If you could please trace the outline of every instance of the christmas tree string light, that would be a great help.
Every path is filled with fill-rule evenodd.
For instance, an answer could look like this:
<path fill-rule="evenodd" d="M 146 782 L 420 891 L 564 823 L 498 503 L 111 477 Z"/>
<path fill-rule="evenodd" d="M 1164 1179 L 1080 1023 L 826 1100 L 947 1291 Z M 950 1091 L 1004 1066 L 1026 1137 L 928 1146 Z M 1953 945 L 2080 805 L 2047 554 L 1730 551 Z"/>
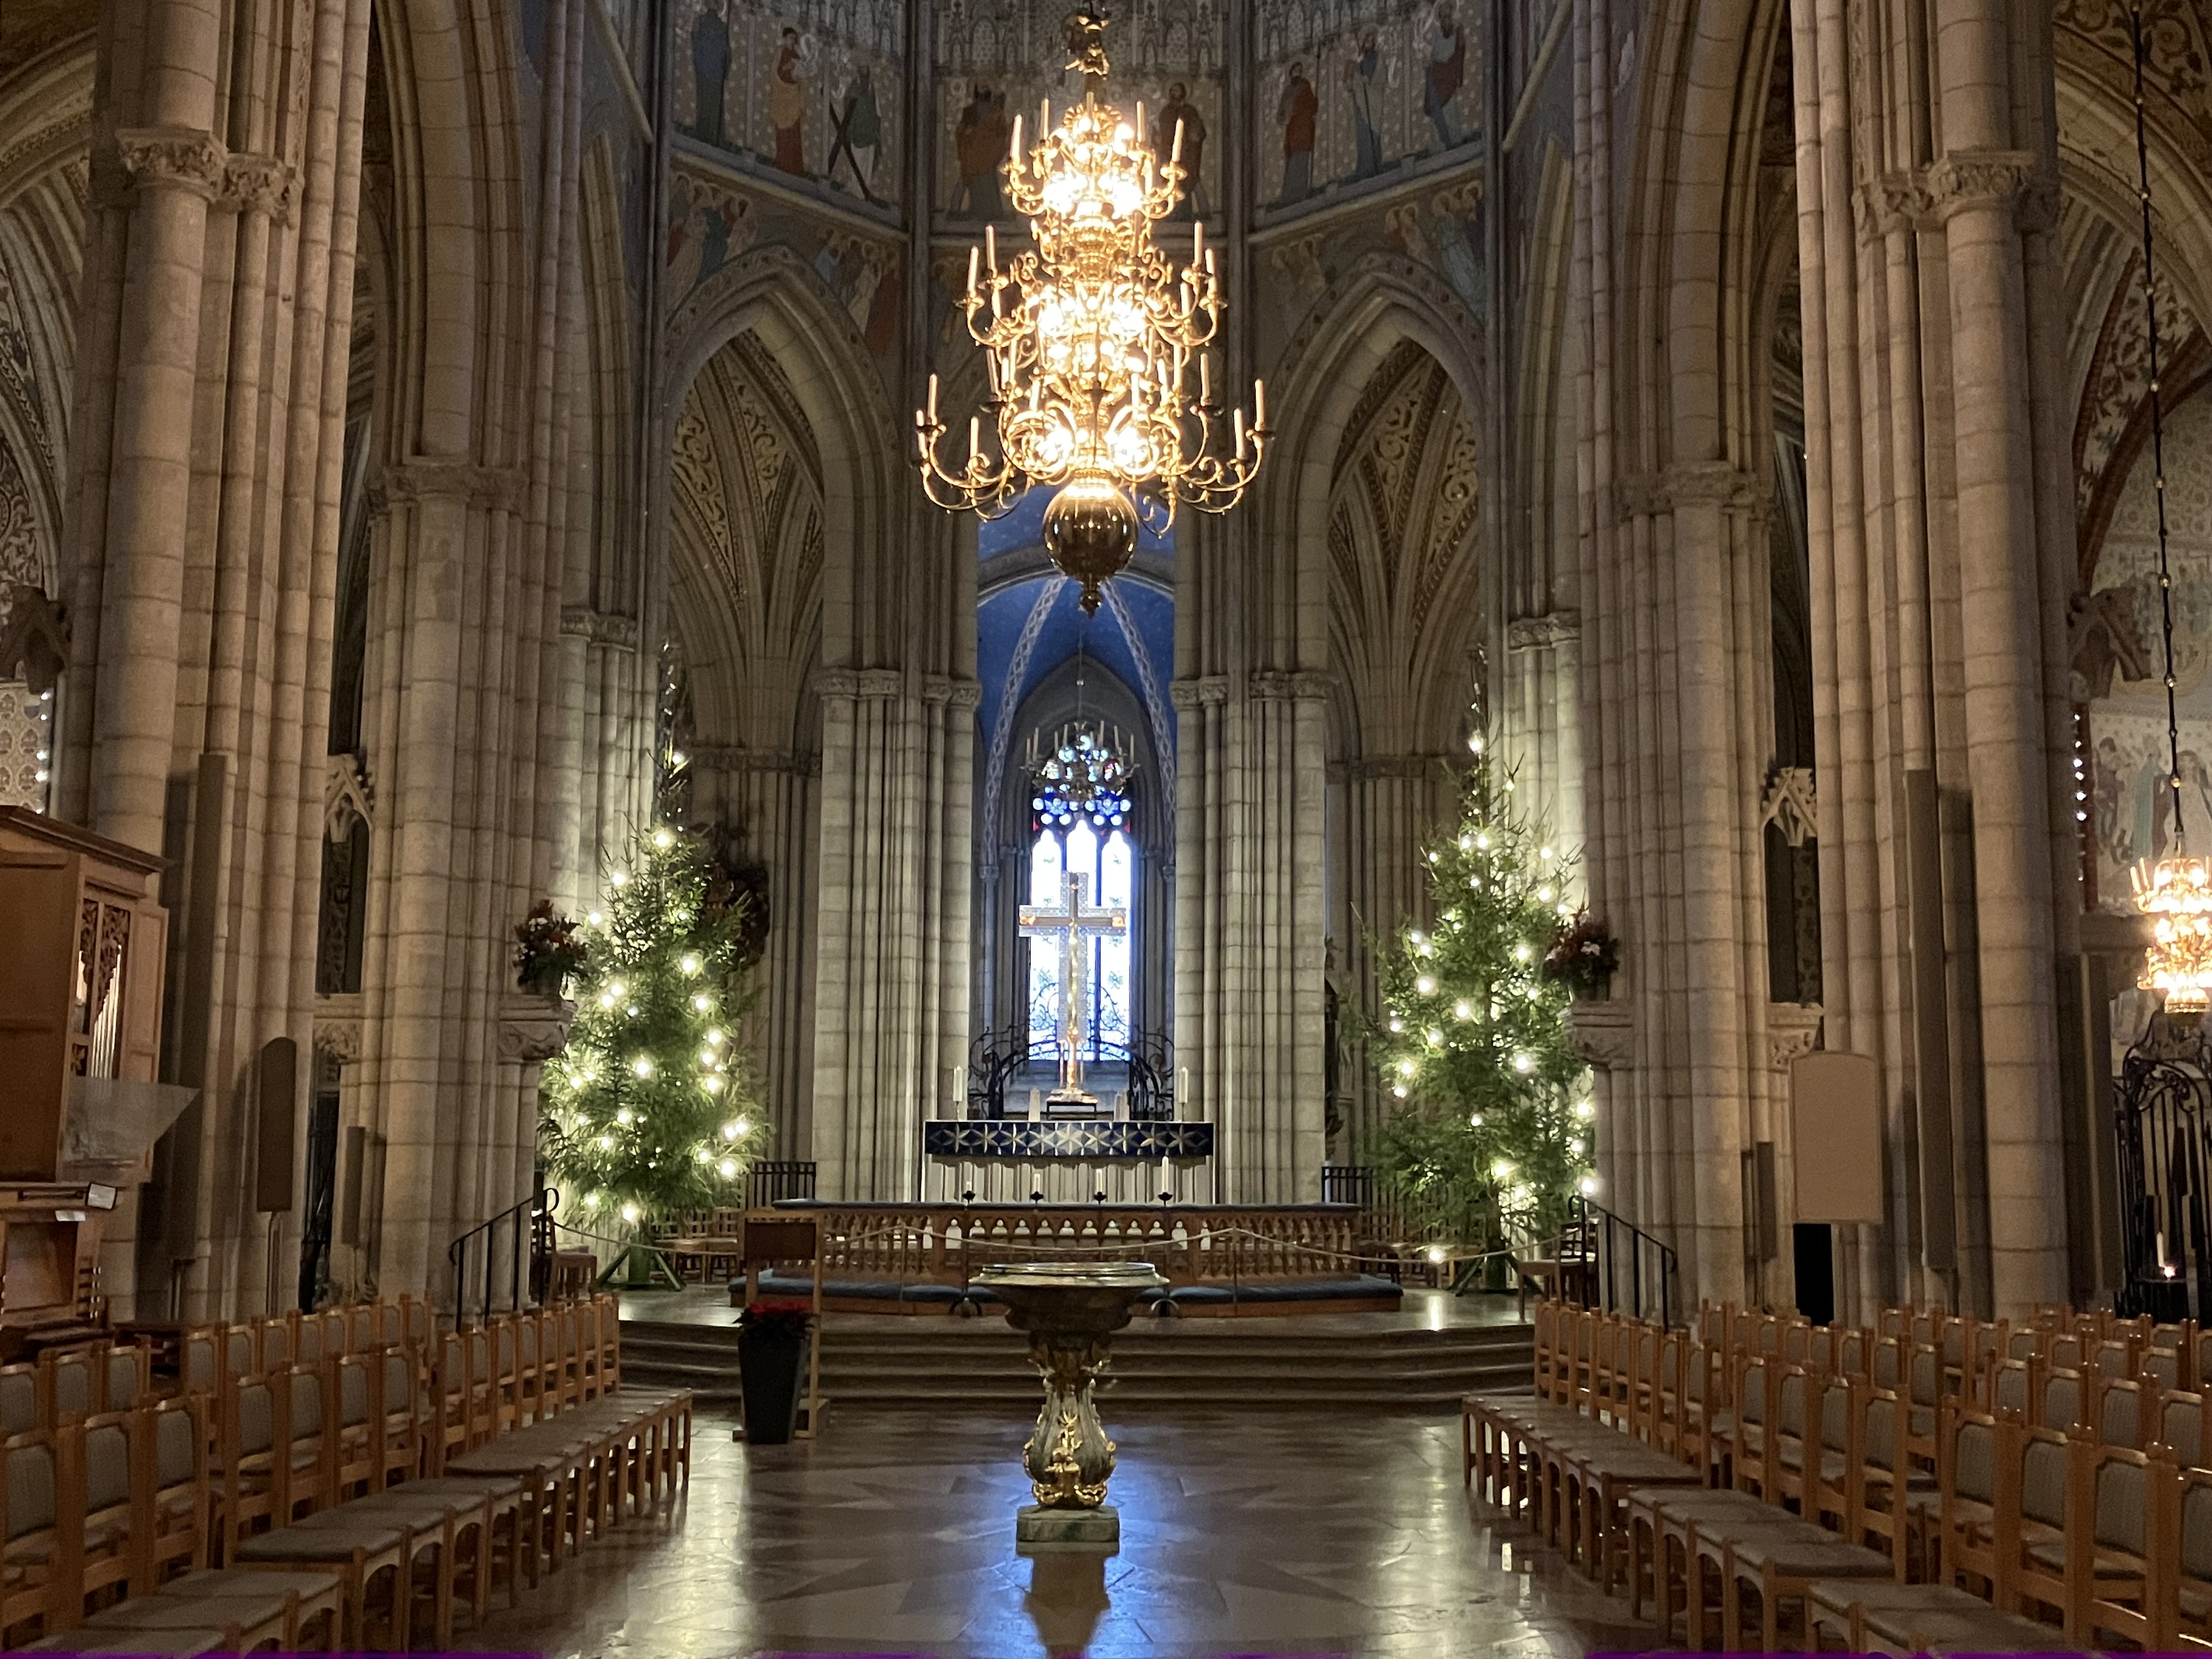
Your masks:
<path fill-rule="evenodd" d="M 1547 963 L 1548 947 L 1578 916 L 1567 895 L 1574 866 L 1518 808 L 1480 733 L 1470 740 L 1471 767 L 1462 778 L 1461 821 L 1423 847 L 1420 857 L 1436 920 L 1429 930 L 1409 927 L 1375 945 L 1382 1015 L 1362 1030 L 1390 1106 L 1368 1157 L 1382 1176 L 1471 1246 L 1493 1243 L 1511 1229 L 1547 1237 L 1564 1220 L 1571 1194 L 1593 1191 L 1589 1115 L 1579 1100 L 1587 1066 L 1572 1045 L 1566 1018 L 1571 988 Z"/>
<path fill-rule="evenodd" d="M 741 1202 L 743 1176 L 753 1158 L 761 1119 L 754 1079 L 732 1035 L 746 1010 L 744 945 L 750 900 L 737 890 L 702 835 L 662 825 L 635 840 L 623 865 L 609 872 L 607 907 L 583 927 L 584 959 L 569 988 L 578 1010 L 564 1052 L 545 1064 L 541 1086 L 540 1145 L 550 1182 L 579 1200 L 587 1224 L 635 1231 L 683 1210 Z"/>

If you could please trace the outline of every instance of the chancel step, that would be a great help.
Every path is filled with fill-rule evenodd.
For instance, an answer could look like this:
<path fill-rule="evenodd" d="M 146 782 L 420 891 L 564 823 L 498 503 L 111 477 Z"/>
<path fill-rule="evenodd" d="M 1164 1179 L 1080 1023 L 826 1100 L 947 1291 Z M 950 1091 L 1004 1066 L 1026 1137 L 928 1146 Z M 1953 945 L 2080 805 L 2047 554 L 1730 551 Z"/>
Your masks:
<path fill-rule="evenodd" d="M 1449 1413 L 1471 1390 L 1526 1387 L 1533 1353 L 1529 1327 L 1515 1324 L 1318 1331 L 1319 1319 L 1164 1322 L 1141 1316 L 1115 1337 L 1110 1391 L 1117 1407 L 1239 1407 Z M 1026 1358 L 1026 1340 L 997 1318 L 832 1316 L 824 1326 L 821 1387 L 840 1409 L 890 1407 L 944 1401 L 1031 1404 L 1039 1397 L 1036 1373 Z M 703 1402 L 733 1402 L 738 1395 L 735 1328 L 625 1319 L 621 1331 L 625 1376 L 641 1383 L 690 1388 Z"/>

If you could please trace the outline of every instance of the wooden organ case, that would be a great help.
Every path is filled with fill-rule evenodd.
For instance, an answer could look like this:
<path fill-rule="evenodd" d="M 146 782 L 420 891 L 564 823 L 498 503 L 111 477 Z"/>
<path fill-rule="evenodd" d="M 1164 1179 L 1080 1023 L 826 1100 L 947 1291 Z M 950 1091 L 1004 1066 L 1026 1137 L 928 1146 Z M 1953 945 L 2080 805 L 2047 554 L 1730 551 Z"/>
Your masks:
<path fill-rule="evenodd" d="M 104 1322 L 97 1264 L 100 1230 L 129 1166 L 112 1147 L 116 1117 L 143 1118 L 158 1109 L 157 1077 L 167 916 L 155 899 L 161 858 L 21 808 L 0 808 L 0 1360 Z M 137 1159 L 151 1144 L 125 1131 Z"/>

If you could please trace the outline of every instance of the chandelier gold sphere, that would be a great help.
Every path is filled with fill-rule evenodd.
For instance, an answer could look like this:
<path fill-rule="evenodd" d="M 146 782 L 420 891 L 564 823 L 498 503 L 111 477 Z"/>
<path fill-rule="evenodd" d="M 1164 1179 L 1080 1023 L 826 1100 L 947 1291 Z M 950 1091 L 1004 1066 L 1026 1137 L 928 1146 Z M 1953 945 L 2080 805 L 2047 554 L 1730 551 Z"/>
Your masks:
<path fill-rule="evenodd" d="M 963 307 L 971 337 L 984 350 L 988 392 L 981 412 L 969 420 L 965 465 L 944 460 L 937 375 L 915 416 L 919 471 L 930 500 L 942 507 L 1001 517 L 1033 486 L 1056 489 L 1045 515 L 1045 549 L 1057 568 L 1080 584 L 1083 610 L 1096 611 L 1103 583 L 1127 565 L 1145 523 L 1164 532 L 1182 504 L 1218 514 L 1234 506 L 1256 473 L 1268 439 L 1263 383 L 1255 380 L 1251 423 L 1239 407 L 1225 413 L 1214 398 L 1212 352 L 1222 316 L 1216 255 L 1194 221 L 1187 261 L 1179 264 L 1152 240 L 1152 226 L 1175 210 L 1185 178 L 1178 122 L 1164 163 L 1147 137 L 1142 102 L 1131 122 L 1098 99 L 1097 82 L 1107 73 L 1103 18 L 1087 13 L 1067 20 L 1072 68 L 1086 76 L 1085 97 L 1054 127 L 1049 99 L 1039 109 L 1040 141 L 1025 151 L 1018 115 L 1003 171 L 1012 209 L 1029 221 L 1033 246 L 1001 264 L 994 227 L 980 250 L 971 247 Z"/>

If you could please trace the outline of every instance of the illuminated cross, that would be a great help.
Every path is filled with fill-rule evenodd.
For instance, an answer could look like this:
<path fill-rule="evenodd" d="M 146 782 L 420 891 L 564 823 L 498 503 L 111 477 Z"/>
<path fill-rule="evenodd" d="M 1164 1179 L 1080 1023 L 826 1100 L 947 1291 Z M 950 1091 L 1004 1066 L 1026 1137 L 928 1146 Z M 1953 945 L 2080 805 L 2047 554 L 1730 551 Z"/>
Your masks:
<path fill-rule="evenodd" d="M 1120 907 L 1087 908 L 1082 895 L 1087 880 L 1081 872 L 1066 872 L 1061 907 L 1024 905 L 1018 911 L 1019 934 L 1030 939 L 1058 937 L 1060 942 L 1060 1085 L 1049 1097 L 1055 1102 L 1097 1103 L 1083 1091 L 1080 1044 L 1084 983 L 1091 937 L 1117 938 L 1127 931 L 1127 910 Z"/>

